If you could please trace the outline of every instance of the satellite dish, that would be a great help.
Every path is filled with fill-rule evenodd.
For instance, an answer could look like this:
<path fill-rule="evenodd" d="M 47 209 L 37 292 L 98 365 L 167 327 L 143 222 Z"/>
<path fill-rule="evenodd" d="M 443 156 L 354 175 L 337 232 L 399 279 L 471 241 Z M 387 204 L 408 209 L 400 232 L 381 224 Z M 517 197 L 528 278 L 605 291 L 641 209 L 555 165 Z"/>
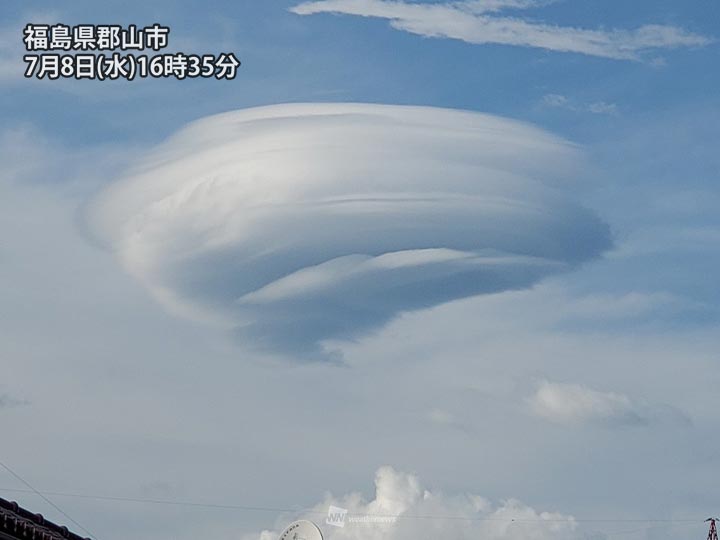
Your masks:
<path fill-rule="evenodd" d="M 300 520 L 292 523 L 285 529 L 279 537 L 279 540 L 323 540 L 322 534 L 319 528 L 312 522 L 305 520 Z"/>

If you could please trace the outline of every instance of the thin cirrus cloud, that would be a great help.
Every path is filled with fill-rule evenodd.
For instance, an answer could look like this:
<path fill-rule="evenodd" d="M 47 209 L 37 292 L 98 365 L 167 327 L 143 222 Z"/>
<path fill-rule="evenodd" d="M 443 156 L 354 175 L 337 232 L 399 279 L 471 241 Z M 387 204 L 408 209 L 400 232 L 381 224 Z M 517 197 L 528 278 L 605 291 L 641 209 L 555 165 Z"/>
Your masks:
<path fill-rule="evenodd" d="M 650 24 L 631 30 L 618 29 L 598 30 L 546 24 L 519 17 L 501 16 L 497 13 L 504 10 L 519 10 L 540 6 L 549 3 L 535 0 L 474 0 L 433 3 L 421 3 L 387 0 L 319 0 L 304 2 L 291 8 L 291 12 L 301 15 L 329 13 L 371 17 L 389 20 L 393 28 L 426 37 L 458 39 L 473 44 L 497 44 L 530 47 L 624 60 L 639 60 L 645 54 L 654 50 L 704 46 L 710 43 L 711 39 L 674 26 Z"/>
<path fill-rule="evenodd" d="M 302 517 L 318 522 L 322 516 L 327 516 L 330 505 L 348 510 L 342 526 L 323 526 L 323 536 L 329 540 L 365 540 L 369 539 L 400 540 L 415 538 L 439 538 L 450 540 L 481 538 L 488 540 L 507 540 L 529 537 L 535 540 L 572 540 L 576 538 L 578 525 L 574 517 L 557 512 L 538 511 L 516 499 L 508 499 L 497 505 L 482 496 L 467 493 L 451 495 L 423 488 L 417 476 L 385 466 L 376 471 L 374 499 L 367 500 L 357 491 L 337 498 L 329 494 Z M 275 540 L 286 523 L 279 523 L 276 531 L 265 530 L 258 534 L 247 535 L 242 540 Z"/>
<path fill-rule="evenodd" d="M 541 104 L 546 107 L 551 108 L 557 108 L 575 112 L 586 112 L 596 114 L 602 114 L 614 116 L 618 114 L 618 106 L 614 103 L 608 103 L 603 101 L 599 101 L 590 103 L 578 103 L 561 94 L 547 94 L 542 97 Z"/>
<path fill-rule="evenodd" d="M 248 109 L 206 118 L 189 125 L 152 152 L 123 178 L 113 183 L 90 204 L 88 218 L 94 232 L 111 247 L 127 271 L 143 283 L 162 304 L 176 313 L 232 327 L 246 346 L 308 360 L 324 358 L 323 340 L 353 339 L 383 325 L 397 314 L 469 296 L 529 287 L 547 275 L 568 270 L 599 255 L 612 244 L 605 223 L 568 197 L 579 158 L 577 147 L 531 125 L 481 113 L 423 107 L 358 104 L 292 104 Z"/>
<path fill-rule="evenodd" d="M 535 393 L 526 400 L 533 414 L 537 416 L 557 423 L 570 425 L 597 424 L 609 426 L 640 426 L 658 422 L 667 422 L 683 425 L 690 425 L 690 420 L 684 413 L 672 407 L 661 405 L 653 405 L 635 400 L 621 393 L 599 391 L 580 384 L 557 383 L 541 381 Z"/>

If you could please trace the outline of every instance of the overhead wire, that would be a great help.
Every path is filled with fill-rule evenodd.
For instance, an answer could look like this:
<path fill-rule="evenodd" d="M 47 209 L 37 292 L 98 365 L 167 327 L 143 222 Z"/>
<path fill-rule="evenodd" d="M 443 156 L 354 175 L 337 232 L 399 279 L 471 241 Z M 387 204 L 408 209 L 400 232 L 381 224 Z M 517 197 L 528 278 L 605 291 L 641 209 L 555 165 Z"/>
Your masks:
<path fill-rule="evenodd" d="M 326 515 L 327 511 L 321 511 L 314 508 L 297 508 L 235 504 L 213 503 L 203 502 L 148 498 L 73 493 L 54 491 L 39 491 L 33 488 L 29 489 L 17 489 L 0 487 L 0 492 L 33 493 L 40 495 L 49 502 L 42 494 L 55 497 L 67 497 L 107 501 L 206 508 L 264 512 L 272 512 L 280 514 L 309 514 Z M 420 514 L 396 514 L 359 513 L 347 512 L 348 516 L 364 516 L 382 518 L 413 519 L 510 522 L 525 523 L 616 523 L 699 524 L 704 522 L 704 518 L 577 518 L 573 517 L 565 518 L 533 518 L 486 516 L 430 515 Z M 633 531 L 621 531 L 612 534 L 621 534 Z"/>
<path fill-rule="evenodd" d="M 44 494 L 33 486 L 21 476 L 8 466 L 4 462 L 0 461 L 0 466 L 8 472 L 12 476 L 28 488 L 26 491 L 32 492 L 38 496 L 77 527 L 84 532 L 97 540 L 98 536 L 93 533 L 81 524 L 51 500 Z"/>

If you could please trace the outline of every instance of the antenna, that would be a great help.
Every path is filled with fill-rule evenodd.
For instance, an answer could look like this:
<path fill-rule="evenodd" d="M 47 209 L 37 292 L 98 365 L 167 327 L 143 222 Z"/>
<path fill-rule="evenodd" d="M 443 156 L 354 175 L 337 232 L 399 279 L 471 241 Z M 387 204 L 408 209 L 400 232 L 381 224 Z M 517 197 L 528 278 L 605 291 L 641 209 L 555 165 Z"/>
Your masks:
<path fill-rule="evenodd" d="M 716 526 L 716 520 L 718 520 L 718 518 L 717 518 L 712 517 L 705 520 L 706 522 L 710 522 L 710 527 L 708 535 L 707 540 L 718 540 L 718 536 Z"/>
<path fill-rule="evenodd" d="M 323 540 L 323 536 L 319 528 L 315 524 L 310 521 L 305 520 L 301 520 L 292 523 L 286 528 L 280 536 L 278 540 Z"/>

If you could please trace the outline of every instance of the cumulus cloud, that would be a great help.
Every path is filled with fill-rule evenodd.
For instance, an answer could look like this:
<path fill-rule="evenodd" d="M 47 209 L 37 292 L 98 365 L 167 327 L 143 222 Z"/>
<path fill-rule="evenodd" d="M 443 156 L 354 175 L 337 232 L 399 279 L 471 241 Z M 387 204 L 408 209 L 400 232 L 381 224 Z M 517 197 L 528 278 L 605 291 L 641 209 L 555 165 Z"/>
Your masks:
<path fill-rule="evenodd" d="M 543 380 L 539 385 L 535 394 L 528 399 L 532 412 L 538 416 L 558 423 L 569 424 L 599 423 L 611 426 L 630 425 L 646 425 L 654 421 L 668 420 L 685 424 L 689 423 L 689 419 L 679 411 L 666 406 L 654 406 L 634 400 L 620 393 L 598 391 L 579 384 L 554 383 Z"/>
<path fill-rule="evenodd" d="M 514 499 L 506 500 L 497 505 L 481 496 L 472 494 L 448 495 L 435 491 L 424 489 L 417 476 L 397 471 L 387 466 L 379 469 L 375 475 L 375 498 L 368 501 L 359 493 L 351 493 L 342 497 L 325 496 L 325 500 L 302 516 L 319 524 L 326 540 L 407 540 L 419 538 L 440 538 L 448 540 L 469 540 L 479 538 L 487 540 L 511 540 L 519 537 L 534 540 L 567 540 L 576 538 L 577 524 L 573 517 L 554 512 L 540 512 Z M 348 510 L 344 528 L 326 525 L 325 518 L 331 505 Z M 277 538 L 279 531 L 264 531 L 258 535 L 247 536 L 247 540 L 255 539 L 268 540 Z M 373 522 L 373 518 L 381 518 L 396 517 L 394 522 Z"/>
<path fill-rule="evenodd" d="M 707 45 L 712 40 L 677 27 L 664 25 L 645 25 L 633 30 L 595 30 L 563 26 L 551 25 L 515 17 L 497 15 L 497 11 L 535 7 L 549 2 L 526 0 L 474 0 L 434 3 L 419 3 L 391 0 L 320 0 L 301 3 L 290 10 L 297 14 L 308 15 L 323 13 L 334 13 L 388 19 L 393 28 L 426 37 L 458 39 L 473 44 L 499 44 L 532 47 L 564 52 L 571 52 L 616 59 L 637 60 L 646 52 L 658 49 Z"/>
<path fill-rule="evenodd" d="M 383 324 L 399 313 L 474 295 L 528 287 L 547 275 L 571 268 L 598 255 L 611 244 L 606 224 L 563 194 L 571 186 L 566 177 L 576 172 L 578 151 L 572 144 L 527 124 L 478 113 L 433 108 L 358 104 L 295 104 L 243 110 L 210 117 L 191 124 L 155 150 L 123 178 L 106 189 L 88 209 L 93 230 L 110 245 L 129 272 L 147 286 L 158 300 L 175 312 L 235 328 L 248 346 L 288 353 L 300 358 L 318 358 L 318 343 L 329 338 L 351 339 Z"/>

